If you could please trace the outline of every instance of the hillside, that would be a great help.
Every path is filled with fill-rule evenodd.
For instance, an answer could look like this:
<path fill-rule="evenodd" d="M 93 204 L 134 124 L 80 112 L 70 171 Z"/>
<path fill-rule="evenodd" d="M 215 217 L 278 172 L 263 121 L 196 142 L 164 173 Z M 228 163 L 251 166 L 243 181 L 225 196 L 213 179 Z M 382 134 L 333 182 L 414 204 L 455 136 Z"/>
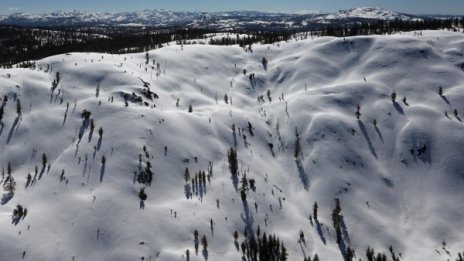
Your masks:
<path fill-rule="evenodd" d="M 357 259 L 365 260 L 368 247 L 391 258 L 389 246 L 400 260 L 456 260 L 464 248 L 464 235 L 461 230 L 464 213 L 461 202 L 464 198 L 463 124 L 464 102 L 464 35 L 460 33 L 425 31 L 398 35 L 337 38 L 327 37 L 295 40 L 268 45 L 253 45 L 251 53 L 238 46 L 172 45 L 147 53 L 116 55 L 93 53 L 69 53 L 39 60 L 35 69 L 0 69 L 0 95 L 4 112 L 0 132 L 0 163 L 6 174 L 8 162 L 17 187 L 13 197 L 4 190 L 0 210 L 0 260 L 223 260 L 243 260 L 241 245 L 253 233 L 276 235 L 285 245 L 289 260 L 302 260 L 317 254 L 321 260 L 348 260 L 347 247 L 354 249 Z M 228 158 L 231 148 L 237 151 L 238 175 L 232 175 Z M 28 209 L 25 218 L 15 218 L 12 214 L 18 203 Z M 195 254 L 194 230 L 199 232 L 199 253 Z M 340 223 L 340 239 L 338 243 L 333 219 Z M 200 171 L 206 171 L 205 182 L 193 177 Z M 145 188 L 147 200 L 139 200 L 140 188 Z M 202 251 L 201 237 L 207 237 L 207 251 Z M 339 199 L 341 211 L 334 214 L 335 199 Z M 313 205 L 318 202 L 318 219 L 314 220 Z M 245 194 L 240 192 L 245 174 L 247 179 Z M 191 175 L 187 182 L 183 179 L 186 167 Z M 238 230 L 238 240 L 234 241 L 233 232 Z M 83 119 L 84 110 L 92 113 Z M 361 115 L 356 119 L 357 104 Z"/>
<path fill-rule="evenodd" d="M 329 13 L 324 13 L 316 11 L 303 11 L 295 13 L 253 11 L 193 12 L 172 11 L 161 9 L 149 9 L 140 11 L 116 13 L 98 12 L 68 11 L 59 11 L 41 14 L 19 13 L 15 13 L 7 15 L 0 15 L 0 24 L 7 25 L 36 26 L 112 26 L 155 26 L 159 27 L 184 26 L 209 29 L 214 28 L 228 29 L 265 28 L 283 29 L 290 25 L 293 29 L 301 27 L 301 21 L 305 20 L 306 23 L 322 24 L 332 23 L 336 24 L 340 20 L 345 24 L 349 21 L 357 22 L 361 19 L 365 19 L 370 21 L 381 20 L 392 20 L 399 19 L 405 21 L 413 21 L 422 20 L 419 16 L 408 14 L 404 14 L 375 7 L 360 7 L 347 10 L 341 10 L 337 12 Z"/>

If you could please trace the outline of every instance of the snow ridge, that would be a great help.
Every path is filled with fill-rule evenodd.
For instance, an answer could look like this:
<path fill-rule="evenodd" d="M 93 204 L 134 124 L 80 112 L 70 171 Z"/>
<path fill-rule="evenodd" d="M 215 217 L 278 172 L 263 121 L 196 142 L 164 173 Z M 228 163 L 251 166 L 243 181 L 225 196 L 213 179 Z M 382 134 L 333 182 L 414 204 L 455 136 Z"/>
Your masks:
<path fill-rule="evenodd" d="M 411 15 L 398 13 L 380 8 L 365 7 L 347 10 L 343 10 L 333 13 L 323 13 L 316 11 L 303 11 L 294 13 L 276 12 L 240 11 L 212 12 L 175 12 L 162 9 L 145 10 L 133 12 L 111 13 L 86 12 L 76 11 L 60 11 L 43 14 L 16 13 L 3 17 L 0 22 L 4 24 L 43 25 L 88 25 L 95 24 L 108 25 L 135 24 L 156 26 L 185 25 L 199 19 L 203 19 L 203 22 L 219 23 L 227 20 L 231 27 L 250 22 L 260 20 L 277 23 L 281 23 L 290 22 L 295 23 L 303 19 L 309 22 L 320 23 L 335 22 L 335 20 L 360 19 L 383 20 L 392 20 L 396 19 L 409 20 L 416 20 L 421 18 Z"/>

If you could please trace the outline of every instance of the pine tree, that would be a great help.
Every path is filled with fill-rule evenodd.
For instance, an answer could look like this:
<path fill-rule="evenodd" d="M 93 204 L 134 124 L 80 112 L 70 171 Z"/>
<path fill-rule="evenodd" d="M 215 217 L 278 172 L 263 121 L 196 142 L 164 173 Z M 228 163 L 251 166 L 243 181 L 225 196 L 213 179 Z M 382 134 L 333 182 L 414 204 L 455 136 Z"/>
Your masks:
<path fill-rule="evenodd" d="M 193 112 L 193 109 L 191 104 L 189 104 L 189 107 L 188 112 L 191 113 Z"/>
<path fill-rule="evenodd" d="M 284 245 L 282 241 L 281 248 L 280 261 L 286 261 L 288 256 L 286 247 Z"/>
<path fill-rule="evenodd" d="M 313 216 L 315 220 L 318 220 L 318 205 L 316 201 L 313 206 Z"/>
<path fill-rule="evenodd" d="M 47 163 L 47 157 L 45 153 L 43 153 L 42 158 L 42 166 L 44 170 Z"/>
<path fill-rule="evenodd" d="M 244 202 L 248 201 L 247 200 L 247 195 L 245 191 L 246 190 L 241 190 L 240 192 L 241 196 L 241 200 Z"/>
<path fill-rule="evenodd" d="M 348 247 L 346 251 L 346 258 L 348 261 L 352 261 L 354 259 L 355 255 L 355 254 L 354 250 L 350 247 Z"/>
<path fill-rule="evenodd" d="M 139 192 L 139 198 L 144 201 L 145 200 L 147 199 L 147 195 L 144 190 L 144 188 L 141 188 Z"/>
<path fill-rule="evenodd" d="M 229 167 L 230 171 L 233 176 L 236 176 L 238 171 L 238 167 L 237 152 L 232 148 L 231 147 L 228 153 L 228 157 Z"/>
<path fill-rule="evenodd" d="M 203 250 L 206 251 L 207 251 L 208 244 L 207 240 L 206 235 L 203 235 L 201 242 L 202 242 Z"/>
<path fill-rule="evenodd" d="M 100 87 L 100 83 L 97 83 L 96 90 L 96 97 L 98 98 L 99 97 Z"/>
<path fill-rule="evenodd" d="M 332 213 L 332 219 L 334 228 L 336 232 L 337 243 L 339 244 L 342 242 L 341 225 L 340 220 L 341 222 L 341 216 L 340 218 L 341 211 L 340 202 L 338 198 L 335 199 L 336 202 L 336 206 Z"/>
<path fill-rule="evenodd" d="M 2 105 L 0 108 L 0 121 L 2 121 L 4 112 L 4 109 Z"/>
<path fill-rule="evenodd" d="M 237 241 L 238 239 L 238 232 L 236 231 L 234 231 L 233 238 L 234 236 L 234 241 Z"/>
<path fill-rule="evenodd" d="M 184 178 L 185 182 L 188 182 L 190 180 L 190 176 L 189 169 L 186 167 L 184 174 Z"/>
<path fill-rule="evenodd" d="M 397 97 L 396 92 L 394 92 L 391 94 L 391 98 L 392 102 L 395 102 L 396 100 L 396 95 Z"/>
<path fill-rule="evenodd" d="M 442 86 L 439 86 L 438 91 L 439 96 L 443 96 L 443 90 Z"/>
<path fill-rule="evenodd" d="M 357 105 L 357 109 L 355 113 L 356 119 L 358 119 L 359 120 L 361 115 L 360 111 L 360 107 L 361 108 L 359 104 Z"/>
<path fill-rule="evenodd" d="M 9 161 L 8 163 L 7 168 L 7 176 L 5 181 L 3 185 L 4 190 L 11 194 L 14 194 L 15 192 L 16 187 L 16 183 L 12 175 L 11 165 Z"/>

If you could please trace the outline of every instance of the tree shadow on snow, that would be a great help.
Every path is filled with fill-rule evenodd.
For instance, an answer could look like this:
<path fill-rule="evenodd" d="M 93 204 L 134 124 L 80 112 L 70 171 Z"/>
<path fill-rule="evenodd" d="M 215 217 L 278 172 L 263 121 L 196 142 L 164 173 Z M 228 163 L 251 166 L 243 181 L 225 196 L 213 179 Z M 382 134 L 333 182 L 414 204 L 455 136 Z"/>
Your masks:
<path fill-rule="evenodd" d="M 395 102 L 393 102 L 393 104 L 395 108 L 400 114 L 404 114 L 404 110 L 402 108 L 399 103 Z"/>
<path fill-rule="evenodd" d="M 184 192 L 187 199 L 189 199 L 193 196 L 192 195 L 190 184 L 186 184 L 185 186 L 184 184 Z"/>
<path fill-rule="evenodd" d="M 366 129 L 365 126 L 362 121 L 358 120 L 359 127 L 365 138 L 368 144 L 370 150 L 374 157 L 377 158 L 377 156 L 374 148 L 368 134 Z"/>
<path fill-rule="evenodd" d="M 100 183 L 104 181 L 103 180 L 105 172 L 105 164 L 102 164 L 100 172 Z"/>
<path fill-rule="evenodd" d="M 252 214 L 249 208 L 248 202 L 246 200 L 241 202 L 243 202 L 244 212 L 244 214 L 241 214 L 241 217 L 245 224 L 245 228 L 247 232 L 248 235 L 252 235 L 254 234 L 253 229 L 253 222 L 254 222 Z"/>
<path fill-rule="evenodd" d="M 347 227 L 346 224 L 344 220 L 344 216 L 342 214 L 340 217 L 340 223 L 342 231 L 342 232 L 344 239 L 348 244 L 348 245 L 350 244 L 350 240 Z"/>
<path fill-rule="evenodd" d="M 89 144 L 91 142 L 93 135 L 94 130 L 92 128 L 89 133 L 88 140 Z"/>
<path fill-rule="evenodd" d="M 302 242 L 299 243 L 301 244 L 299 244 L 304 257 L 304 259 L 305 261 L 307 256 L 305 251 L 306 250 L 304 250 Z M 306 248 L 306 244 L 305 242 L 305 246 Z"/>
<path fill-rule="evenodd" d="M 323 233 L 321 224 L 320 223 L 318 220 L 315 220 L 317 231 L 324 245 L 326 245 L 326 240 Z"/>
<path fill-rule="evenodd" d="M 12 193 L 6 193 L 5 195 L 4 193 L 1 199 L 1 205 L 5 205 L 6 204 L 13 198 L 14 194 Z"/>
<path fill-rule="evenodd" d="M 38 177 L 39 181 L 41 179 L 45 171 L 45 165 L 43 165 Z"/>
<path fill-rule="evenodd" d="M 384 140 L 382 135 L 378 127 L 376 126 L 375 125 L 375 129 L 378 135 L 382 142 L 383 144 L 384 142 Z"/>
<path fill-rule="evenodd" d="M 208 260 L 208 250 L 207 249 L 203 249 L 202 254 L 205 260 L 205 261 Z"/>
<path fill-rule="evenodd" d="M 19 124 L 20 118 L 18 117 L 17 116 L 9 132 L 9 134 L 7 140 L 7 144 L 9 143 L 13 135 L 14 131 L 15 131 L 18 124 Z"/>
<path fill-rule="evenodd" d="M 80 143 L 81 140 L 85 131 L 89 126 L 89 121 L 88 119 L 84 119 L 84 120 L 81 127 L 80 127 L 78 139 L 78 143 Z"/>
<path fill-rule="evenodd" d="M 235 189 L 236 192 L 238 188 L 238 176 L 239 175 L 235 174 L 236 175 L 232 174 L 231 177 L 233 184 L 233 185 Z"/>
<path fill-rule="evenodd" d="M 308 176 L 302 165 L 301 161 L 298 157 L 295 161 L 299 174 L 301 180 L 303 184 L 305 190 L 309 190 L 309 181 Z"/>
<path fill-rule="evenodd" d="M 450 101 L 445 97 L 447 96 L 442 95 L 441 97 L 446 103 L 450 105 L 451 104 Z"/>
<path fill-rule="evenodd" d="M 96 149 L 99 150 L 100 150 L 102 143 L 102 137 L 100 136 L 98 141 L 97 144 Z"/>

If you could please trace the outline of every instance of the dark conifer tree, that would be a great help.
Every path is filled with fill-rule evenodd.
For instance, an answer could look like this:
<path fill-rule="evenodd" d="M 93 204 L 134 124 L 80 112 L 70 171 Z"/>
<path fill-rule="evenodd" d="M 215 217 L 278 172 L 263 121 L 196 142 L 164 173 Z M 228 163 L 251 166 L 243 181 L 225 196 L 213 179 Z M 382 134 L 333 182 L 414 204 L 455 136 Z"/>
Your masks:
<path fill-rule="evenodd" d="M 396 95 L 397 97 L 396 92 L 394 92 L 391 94 L 391 98 L 392 102 L 396 102 Z"/>
<path fill-rule="evenodd" d="M 313 216 L 315 220 L 318 220 L 318 205 L 316 201 L 313 206 Z"/>

